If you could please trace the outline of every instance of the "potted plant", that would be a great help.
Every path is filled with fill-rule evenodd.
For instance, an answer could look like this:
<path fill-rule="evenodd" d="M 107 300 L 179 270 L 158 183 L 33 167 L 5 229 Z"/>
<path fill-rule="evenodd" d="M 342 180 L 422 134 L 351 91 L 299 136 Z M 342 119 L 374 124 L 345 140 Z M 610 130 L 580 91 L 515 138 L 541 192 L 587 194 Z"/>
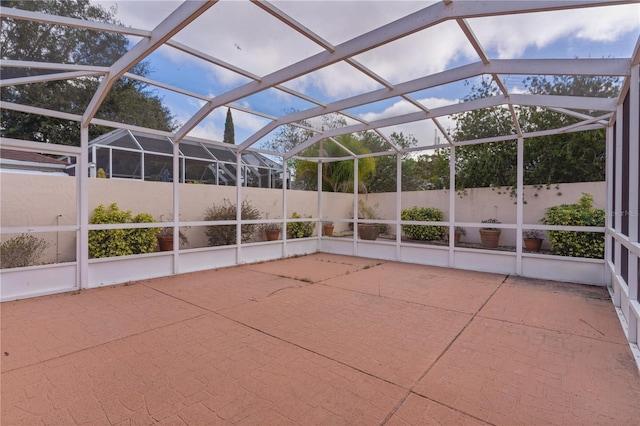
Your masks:
<path fill-rule="evenodd" d="M 323 226 L 323 234 L 326 236 L 332 236 L 333 234 L 334 229 L 334 225 L 332 221 L 324 221 L 322 222 Z"/>
<path fill-rule="evenodd" d="M 457 244 L 461 241 L 461 236 L 465 236 L 466 234 L 466 229 L 463 227 L 456 226 L 454 229 L 454 243 Z M 449 239 L 449 235 L 447 232 L 447 240 Z"/>
<path fill-rule="evenodd" d="M 528 250 L 536 252 L 540 250 L 543 240 L 543 233 L 539 230 L 528 230 L 523 232 L 523 239 L 525 247 Z"/>
<path fill-rule="evenodd" d="M 497 248 L 498 246 L 501 230 L 498 228 L 490 226 L 485 226 L 479 230 L 481 238 L 481 246 L 487 248 Z M 497 224 L 501 223 L 496 218 L 492 218 L 481 221 L 482 223 L 489 224 Z"/>
<path fill-rule="evenodd" d="M 174 238 L 173 227 L 163 227 L 160 231 L 157 237 L 160 251 L 172 251 Z M 185 232 L 188 227 L 183 228 L 179 228 L 179 236 L 180 246 L 187 245 L 188 243 L 188 239 Z M 173 219 L 172 215 L 167 215 L 167 221 L 172 221 Z M 161 221 L 164 221 L 163 216 L 165 215 L 161 215 Z"/>
<path fill-rule="evenodd" d="M 267 241 L 274 241 L 279 239 L 281 230 L 281 225 L 278 223 L 267 223 L 262 226 L 262 230 L 263 229 L 266 236 Z"/>
<path fill-rule="evenodd" d="M 362 240 L 376 240 L 380 232 L 380 225 L 375 223 L 358 223 L 358 234 Z"/>
<path fill-rule="evenodd" d="M 386 226 L 378 223 L 363 223 L 357 222 L 357 228 L 359 237 L 364 240 L 376 240 L 379 234 L 386 232 Z M 373 206 L 369 206 L 362 200 L 358 200 L 358 214 L 357 219 L 366 219 L 364 220 L 381 219 L 376 209 L 377 205 Z"/>
<path fill-rule="evenodd" d="M 295 222 L 291 222 L 287 224 L 287 231 L 288 235 L 292 238 L 304 238 L 313 236 L 314 227 L 314 223 L 310 221 L 297 221 Z M 293 212 L 291 218 L 296 219 L 310 218 L 310 216 L 302 216 L 296 212 Z"/>

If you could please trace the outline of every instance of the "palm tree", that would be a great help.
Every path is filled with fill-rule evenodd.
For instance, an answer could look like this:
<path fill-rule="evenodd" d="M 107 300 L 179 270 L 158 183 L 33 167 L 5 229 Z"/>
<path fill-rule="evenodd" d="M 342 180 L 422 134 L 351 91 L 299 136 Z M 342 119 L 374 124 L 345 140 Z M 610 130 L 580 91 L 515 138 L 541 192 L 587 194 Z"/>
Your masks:
<path fill-rule="evenodd" d="M 347 150 L 355 154 L 365 154 L 370 152 L 359 139 L 350 134 L 335 137 L 335 142 L 331 140 L 323 140 L 302 152 L 302 156 L 331 158 L 342 157 L 350 155 Z M 322 162 L 322 190 L 332 192 L 352 192 L 354 181 L 354 165 L 353 160 L 342 160 L 344 161 Z M 295 166 L 296 170 L 296 179 L 303 182 L 303 187 L 310 189 L 317 187 L 317 163 L 297 159 Z M 375 159 L 371 157 L 358 159 L 358 176 L 359 190 L 365 192 L 364 182 L 366 177 L 375 172 Z"/>

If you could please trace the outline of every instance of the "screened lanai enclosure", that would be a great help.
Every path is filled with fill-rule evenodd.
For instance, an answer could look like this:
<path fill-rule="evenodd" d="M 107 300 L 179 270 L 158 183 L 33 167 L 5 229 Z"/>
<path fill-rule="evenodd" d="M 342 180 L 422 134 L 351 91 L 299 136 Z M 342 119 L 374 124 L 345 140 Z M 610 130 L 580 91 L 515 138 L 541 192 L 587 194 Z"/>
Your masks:
<path fill-rule="evenodd" d="M 196 1 L 174 2 L 119 2 L 116 17 L 89 18 L 72 10 L 36 7 L 36 2 L 8 2 L 2 6 L 2 147 L 70 159 L 76 166 L 75 177 L 2 173 L 2 241 L 27 234 L 46 241 L 38 262 L 1 270 L 2 301 L 111 285 L 130 281 L 321 252 L 607 286 L 637 361 L 640 314 L 638 295 L 639 257 L 640 81 L 639 6 L 636 1 L 441 1 L 429 2 L 358 2 Z M 473 147 L 510 147 L 513 183 L 461 188 L 462 170 Z M 531 181 L 530 140 L 546 142 L 544 152 L 569 158 L 577 169 L 600 160 L 604 173 L 591 181 Z M 97 236 L 116 231 L 154 237 L 161 231 L 174 237 L 172 251 L 123 251 L 113 255 L 96 254 Z M 602 215 L 603 223 L 553 223 L 542 220 L 550 207 L 578 203 L 585 192 Z M 121 210 L 149 214 L 155 222 L 133 220 L 123 223 L 93 220 L 96 208 L 115 203 Z M 171 119 L 154 126 L 149 108 L 125 102 L 122 93 L 132 88 L 163 106 Z M 587 246 L 603 246 L 597 256 L 558 252 L 554 244 L 578 235 L 589 236 Z M 566 137 L 603 140 L 602 156 L 574 155 Z M 29 50 L 27 40 L 47 40 L 83 41 L 58 57 L 48 44 Z M 502 233 L 497 248 L 483 247 L 479 235 L 487 220 Z M 523 235 L 534 230 L 547 236 L 541 252 L 524 248 Z M 414 207 L 439 209 L 441 217 L 408 219 L 402 213 Z M 416 163 L 433 166 L 436 155 L 442 166 L 436 181 L 409 166 Z M 234 115 L 235 143 L 221 142 L 227 110 Z M 578 82 L 605 81 L 608 90 L 586 90 Z M 409 238 L 410 229 L 438 234 L 427 241 Z M 362 239 L 367 223 L 382 232 L 376 239 Z M 265 240 L 264 228 L 280 228 L 277 240 Z M 371 190 L 373 170 L 386 187 Z M 119 45 L 92 55 L 88 46 Z M 448 237 L 462 227 L 465 231 L 461 244 Z M 335 225 L 333 236 L 323 232 L 326 221 Z M 213 213 L 230 206 L 231 217 Z M 483 117 L 501 117 L 497 126 Z M 407 182 L 421 175 L 423 180 L 411 186 Z"/>
<path fill-rule="evenodd" d="M 169 182 L 173 180 L 172 173 L 173 141 L 169 138 L 125 130 L 116 130 L 89 141 L 90 150 L 89 154 L 90 170 L 96 172 L 89 175 L 96 178 L 98 170 L 102 169 L 106 177 Z M 190 140 L 182 140 L 179 150 L 179 183 L 196 183 L 235 186 L 237 176 L 235 151 L 228 147 Z M 240 173 L 241 185 L 246 186 L 268 188 L 282 188 L 283 178 L 282 165 L 258 153 L 244 152 L 241 157 Z"/>

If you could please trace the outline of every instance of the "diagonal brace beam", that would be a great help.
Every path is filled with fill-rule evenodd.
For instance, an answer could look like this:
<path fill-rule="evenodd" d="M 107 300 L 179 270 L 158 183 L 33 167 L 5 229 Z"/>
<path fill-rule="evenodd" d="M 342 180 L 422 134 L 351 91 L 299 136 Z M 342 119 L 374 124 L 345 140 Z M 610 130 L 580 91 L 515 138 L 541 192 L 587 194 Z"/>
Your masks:
<path fill-rule="evenodd" d="M 185 27 L 203 13 L 215 4 L 217 0 L 208 1 L 202 0 L 194 0 L 183 3 L 154 29 L 151 33 L 151 37 L 143 39 L 113 64 L 110 68 L 109 72 L 98 88 L 83 115 L 82 126 L 86 127 L 94 116 L 115 81 L 136 64 L 155 50 Z"/>

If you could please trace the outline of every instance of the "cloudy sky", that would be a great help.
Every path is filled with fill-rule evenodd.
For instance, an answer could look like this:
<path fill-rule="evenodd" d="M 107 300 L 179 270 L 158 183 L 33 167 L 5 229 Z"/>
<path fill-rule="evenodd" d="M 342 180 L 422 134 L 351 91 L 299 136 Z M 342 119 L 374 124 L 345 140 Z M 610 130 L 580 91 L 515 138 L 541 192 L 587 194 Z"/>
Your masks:
<path fill-rule="evenodd" d="M 640 4 L 630 4 L 613 7 L 470 19 L 469 24 L 490 58 L 519 58 L 630 57 L 640 30 Z M 258 76 L 262 76 L 319 52 L 321 48 L 247 1 L 222 0 L 179 33 L 174 39 Z M 447 22 L 357 56 L 357 60 L 391 83 L 397 83 L 477 61 L 477 56 L 456 22 Z M 305 1 L 274 1 L 273 4 L 335 46 L 370 30 L 428 6 L 430 2 L 392 1 Z M 147 58 L 154 69 L 151 78 L 204 95 L 214 96 L 250 81 L 246 77 L 204 62 L 169 47 L 163 47 Z M 286 86 L 325 102 L 378 89 L 380 85 L 343 62 L 288 82 Z M 116 6 L 116 18 L 126 25 L 151 30 L 180 5 L 179 1 L 130 1 L 95 1 L 107 8 Z M 277 116 L 292 108 L 303 109 L 313 105 L 273 89 L 241 101 L 241 105 L 252 110 Z M 463 81 L 411 95 L 430 108 L 458 102 L 469 91 Z M 158 93 L 173 112 L 178 122 L 185 123 L 203 104 L 192 98 L 159 89 Z M 415 112 L 417 108 L 397 98 L 350 112 L 368 120 L 400 112 Z M 237 111 L 233 111 L 237 144 L 266 124 L 269 120 Z M 226 108 L 217 110 L 190 134 L 221 141 Z M 416 123 L 391 130 L 399 130 L 415 135 L 423 145 L 433 143 L 434 129 L 430 123 Z M 522 76 L 503 76 L 508 88 L 517 91 L 522 89 Z M 452 125 L 448 119 L 442 119 L 445 128 Z"/>

